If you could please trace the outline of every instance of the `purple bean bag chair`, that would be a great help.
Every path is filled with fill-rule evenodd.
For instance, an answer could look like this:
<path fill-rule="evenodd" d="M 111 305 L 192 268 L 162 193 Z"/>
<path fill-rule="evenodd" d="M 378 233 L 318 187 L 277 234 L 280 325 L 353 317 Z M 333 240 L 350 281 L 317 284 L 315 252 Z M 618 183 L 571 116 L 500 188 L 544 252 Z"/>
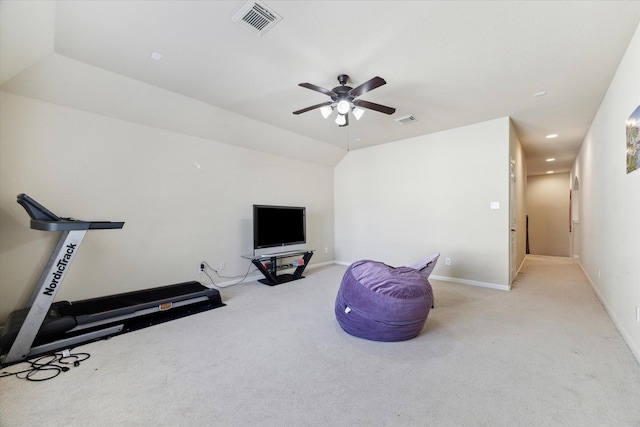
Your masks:
<path fill-rule="evenodd" d="M 422 274 L 420 269 L 409 267 L 392 267 L 383 263 L 369 260 L 361 260 L 350 265 L 344 274 L 335 303 L 335 312 L 337 320 L 344 331 L 358 337 L 378 341 L 399 341 L 411 339 L 417 336 L 423 327 L 433 303 L 433 291 L 428 279 L 429 270 L 427 274 Z M 429 267 L 433 268 L 437 257 Z"/>

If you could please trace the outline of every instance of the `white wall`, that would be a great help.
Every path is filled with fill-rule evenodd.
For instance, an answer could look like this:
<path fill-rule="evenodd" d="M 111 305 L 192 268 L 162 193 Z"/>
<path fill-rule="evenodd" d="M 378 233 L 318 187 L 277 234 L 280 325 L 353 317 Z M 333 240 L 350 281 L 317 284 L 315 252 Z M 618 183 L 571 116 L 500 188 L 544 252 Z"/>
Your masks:
<path fill-rule="evenodd" d="M 570 188 L 569 173 L 559 173 L 546 175 L 537 175 L 528 177 L 527 200 L 527 210 L 529 217 L 529 231 L 530 253 L 536 255 L 559 256 L 566 257 L 570 255 L 570 226 L 569 209 L 570 203 L 569 192 Z"/>
<path fill-rule="evenodd" d="M 55 16 L 55 1 L 50 1 L 32 0 L 28 1 L 0 1 L 0 85 L 54 52 Z"/>
<path fill-rule="evenodd" d="M 636 356 L 640 361 L 640 322 L 636 322 L 636 310 L 640 305 L 640 170 L 626 174 L 626 138 L 625 121 L 640 103 L 640 25 L 631 42 L 592 124 L 571 172 L 571 182 L 578 176 L 580 189 L 579 226 L 575 230 L 581 234 L 574 242 L 574 252 L 579 255 L 579 260 L 611 317 Z"/>
<path fill-rule="evenodd" d="M 506 288 L 509 284 L 509 118 L 502 118 L 474 125 L 350 152 L 335 168 L 335 247 L 336 259 L 342 262 L 352 262 L 359 259 L 375 259 L 394 265 L 408 265 L 434 252 L 442 253 L 433 275 L 486 286 Z M 500 210 L 490 210 L 490 202 L 500 202 Z M 446 256 L 452 259 L 450 267 L 445 265 Z"/>
<path fill-rule="evenodd" d="M 319 249 L 312 259 L 312 264 L 333 259 L 333 168 L 278 156 L 178 133 L 123 121 L 6 93 L 0 94 L 0 324 L 10 311 L 20 308 L 26 301 L 58 237 L 56 233 L 30 230 L 28 214 L 16 202 L 17 194 L 25 192 L 59 215 L 89 220 L 126 221 L 123 230 L 89 231 L 58 295 L 58 299 L 76 300 L 192 280 L 208 281 L 197 272 L 200 261 L 207 260 L 215 269 L 223 260 L 226 264 L 225 275 L 245 275 L 250 263 L 240 256 L 251 251 L 251 226 L 253 203 L 307 206 L 308 247 L 313 249 L 330 248 L 329 254 Z"/>

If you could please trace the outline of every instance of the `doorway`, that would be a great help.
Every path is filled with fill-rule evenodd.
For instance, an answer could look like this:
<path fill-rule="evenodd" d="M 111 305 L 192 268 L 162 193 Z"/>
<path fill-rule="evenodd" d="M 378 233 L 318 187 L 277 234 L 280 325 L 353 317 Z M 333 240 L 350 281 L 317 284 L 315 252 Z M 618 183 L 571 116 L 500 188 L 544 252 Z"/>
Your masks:
<path fill-rule="evenodd" d="M 572 184 L 572 188 L 570 194 L 570 215 L 571 237 L 571 255 L 575 258 L 579 258 L 581 245 L 580 238 L 581 238 L 580 221 L 580 185 L 578 177 L 574 176 Z"/>
<path fill-rule="evenodd" d="M 512 284 L 516 277 L 517 273 L 517 219 L 516 168 L 516 163 L 513 157 L 510 161 L 510 174 L 509 189 L 510 199 L 509 204 L 510 248 L 509 252 L 510 268 L 510 272 L 509 283 Z"/>
<path fill-rule="evenodd" d="M 570 257 L 571 247 L 571 229 L 569 220 L 570 203 L 569 192 L 571 185 L 569 173 L 563 173 L 536 175 L 529 176 L 527 180 L 526 204 L 529 221 L 529 239 L 530 253 L 534 255 L 540 255 Z"/>

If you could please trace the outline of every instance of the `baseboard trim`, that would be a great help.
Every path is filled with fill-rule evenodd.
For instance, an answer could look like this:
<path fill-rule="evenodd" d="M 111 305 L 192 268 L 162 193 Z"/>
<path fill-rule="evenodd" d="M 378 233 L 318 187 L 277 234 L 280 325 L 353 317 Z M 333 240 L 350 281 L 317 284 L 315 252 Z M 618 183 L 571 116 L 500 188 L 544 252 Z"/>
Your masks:
<path fill-rule="evenodd" d="M 487 288 L 505 291 L 510 291 L 511 287 L 510 286 L 478 281 L 445 276 L 434 275 L 432 274 L 429 278 L 436 280 L 461 284 L 467 285 Z M 353 263 L 342 261 L 337 261 L 333 260 L 319 263 L 309 264 L 306 269 L 312 269 L 335 264 L 345 266 L 351 265 Z M 263 278 L 262 274 L 249 276 L 242 281 L 242 283 L 252 281 L 256 281 Z M 221 288 L 235 284 L 238 281 L 229 281 L 214 285 Z M 287 270 L 283 270 L 285 273 Z"/>
<path fill-rule="evenodd" d="M 616 328 L 629 348 L 639 364 L 640 364 L 640 347 L 633 342 L 630 335 L 622 325 L 618 318 L 614 315 L 607 302 L 594 283 L 579 259 L 577 259 L 577 263 L 585 275 L 595 294 L 605 309 L 608 315 L 613 322 Z"/>
<path fill-rule="evenodd" d="M 510 286 L 491 283 L 459 278 L 443 276 L 435 275 L 431 274 L 430 278 L 436 280 L 456 283 L 461 284 L 474 286 L 506 291 L 510 291 L 511 287 Z"/>
<path fill-rule="evenodd" d="M 326 266 L 335 264 L 335 262 L 333 261 L 325 261 L 327 262 L 323 262 L 311 264 L 310 263 L 307 267 L 307 269 L 312 269 Z"/>
<path fill-rule="evenodd" d="M 478 281 L 458 278 L 445 276 L 440 276 L 431 274 L 430 277 L 431 279 L 461 284 L 481 287 L 500 290 L 504 290 L 508 291 L 512 288 L 510 286 Z M 346 266 L 352 265 L 351 262 L 339 261 L 333 261 L 334 265 L 335 264 Z"/>

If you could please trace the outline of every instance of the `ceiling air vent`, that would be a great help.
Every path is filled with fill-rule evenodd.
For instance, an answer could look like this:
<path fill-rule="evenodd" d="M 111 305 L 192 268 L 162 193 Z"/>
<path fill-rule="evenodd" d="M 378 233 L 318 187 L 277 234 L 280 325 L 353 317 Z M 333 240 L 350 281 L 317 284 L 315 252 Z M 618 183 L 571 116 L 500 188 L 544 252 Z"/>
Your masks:
<path fill-rule="evenodd" d="M 417 121 L 417 120 L 418 119 L 411 115 L 407 115 L 407 116 L 400 117 L 395 119 L 395 121 L 401 124 L 405 124 L 410 123 Z"/>
<path fill-rule="evenodd" d="M 244 28 L 260 36 L 264 34 L 282 19 L 279 15 L 274 12 L 261 2 L 255 1 L 249 1 L 233 16 L 232 20 L 239 23 Z"/>

